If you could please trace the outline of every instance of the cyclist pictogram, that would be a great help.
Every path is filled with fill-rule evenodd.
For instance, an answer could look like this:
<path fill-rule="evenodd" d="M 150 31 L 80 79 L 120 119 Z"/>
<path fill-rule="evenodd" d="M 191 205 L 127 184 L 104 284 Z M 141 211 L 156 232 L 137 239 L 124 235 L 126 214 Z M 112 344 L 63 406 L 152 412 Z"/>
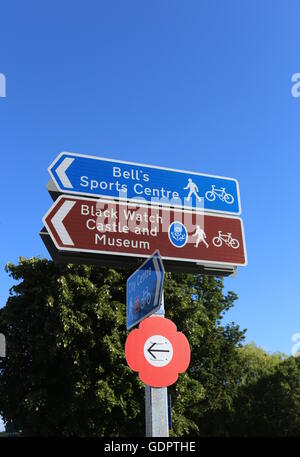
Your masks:
<path fill-rule="evenodd" d="M 214 237 L 212 241 L 215 247 L 220 247 L 223 245 L 223 241 L 228 247 L 230 247 L 234 249 L 238 249 L 240 245 L 239 241 L 237 239 L 233 238 L 231 233 L 228 232 L 227 234 L 223 233 L 221 232 L 223 231 L 218 231 L 218 236 Z"/>
<path fill-rule="evenodd" d="M 210 201 L 211 202 L 215 201 L 216 197 L 217 197 L 222 201 L 228 204 L 232 204 L 234 202 L 234 198 L 231 194 L 226 192 L 225 187 L 223 187 L 219 189 L 217 189 L 215 185 L 212 185 L 212 189 L 211 190 L 206 192 L 205 195 L 206 199 Z"/>
<path fill-rule="evenodd" d="M 140 307 L 141 309 L 145 309 L 144 308 L 146 304 L 149 305 L 151 301 L 151 295 L 149 291 L 149 287 L 147 287 L 143 290 L 142 297 Z"/>

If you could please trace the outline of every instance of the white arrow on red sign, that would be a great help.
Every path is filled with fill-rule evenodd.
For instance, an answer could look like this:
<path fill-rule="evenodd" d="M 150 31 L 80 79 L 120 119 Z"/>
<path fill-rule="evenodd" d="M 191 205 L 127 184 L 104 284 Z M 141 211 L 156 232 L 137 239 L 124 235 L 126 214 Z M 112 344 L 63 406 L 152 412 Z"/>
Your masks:
<path fill-rule="evenodd" d="M 63 222 L 65 218 L 69 213 L 76 203 L 75 201 L 67 200 L 66 200 L 54 215 L 51 220 L 53 227 L 64 246 L 74 246 L 74 243 L 65 227 L 64 223 Z"/>

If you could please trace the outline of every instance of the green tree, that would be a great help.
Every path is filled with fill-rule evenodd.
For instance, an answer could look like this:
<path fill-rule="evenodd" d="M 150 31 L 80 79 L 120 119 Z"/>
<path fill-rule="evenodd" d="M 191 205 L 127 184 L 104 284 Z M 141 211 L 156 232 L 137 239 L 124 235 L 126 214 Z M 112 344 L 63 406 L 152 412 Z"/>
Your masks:
<path fill-rule="evenodd" d="M 275 372 L 285 358 L 283 354 L 278 353 L 270 354 L 258 347 L 253 343 L 236 348 L 235 357 L 235 364 L 231 364 L 232 370 L 227 379 L 228 384 L 230 380 L 230 388 L 229 401 L 218 406 L 215 410 L 208 411 L 207 415 L 210 419 L 211 423 L 217 424 L 217 433 L 212 429 L 209 434 L 221 436 L 232 436 L 241 435 L 243 436 L 248 433 L 253 436 L 259 433 L 254 422 L 251 427 L 246 434 L 246 430 L 243 425 L 246 416 L 253 413 L 253 407 L 257 400 L 253 394 L 255 387 L 260 381 Z M 247 421 L 247 428 L 251 424 Z M 260 395 L 258 391 L 254 391 L 258 395 Z M 265 414 L 261 411 L 262 416 Z"/>
<path fill-rule="evenodd" d="M 14 279 L 22 281 L 12 291 L 5 308 L 0 311 L 1 328 L 7 339 L 7 359 L 1 360 L 0 409 L 5 420 L 11 420 L 16 428 L 28 435 L 64 435 L 91 436 L 132 434 L 135 430 L 141 433 L 142 428 L 136 419 L 140 414 L 144 388 L 124 362 L 123 351 L 125 335 L 124 328 L 124 287 L 120 274 L 115 271 L 87 266 L 58 266 L 51 262 L 34 258 L 29 260 L 21 259 L 19 265 L 8 265 L 7 269 Z"/>
<path fill-rule="evenodd" d="M 20 259 L 18 265 L 8 264 L 6 270 L 18 283 L 12 289 L 6 305 L 0 312 L 0 331 L 7 337 L 7 358 L 0 361 L 0 414 L 26 435 L 129 436 L 144 435 L 144 387 L 136 374 L 130 370 L 125 361 L 124 350 L 126 335 L 125 287 L 127 278 L 132 271 L 118 271 L 101 267 L 82 265 L 58 265 L 44 259 Z M 167 274 L 165 285 L 166 314 L 188 338 L 191 346 L 192 356 L 190 367 L 171 388 L 173 411 L 173 436 L 225 434 L 222 422 L 214 423 L 213 415 L 231 408 L 235 386 L 233 374 L 238 370 L 237 351 L 245 335 L 235 324 L 221 326 L 223 314 L 233 305 L 237 297 L 233 292 L 223 295 L 223 280 L 219 278 L 197 275 Z M 192 294 L 197 294 L 197 300 L 192 298 Z"/>
<path fill-rule="evenodd" d="M 300 360 L 293 357 L 285 358 L 280 362 L 268 367 L 265 373 L 256 380 L 244 385 L 240 388 L 237 396 L 234 401 L 234 413 L 230 427 L 231 435 L 242 436 L 300 436 Z"/>
<path fill-rule="evenodd" d="M 173 275 L 166 283 L 165 289 L 166 293 L 165 303 L 168 311 L 167 316 L 172 319 L 188 338 L 191 348 L 191 362 L 188 372 L 180 378 L 178 382 L 169 389 L 172 395 L 174 406 L 174 435 L 192 435 L 209 436 L 224 435 L 224 425 L 222 419 L 223 411 L 231 408 L 235 386 L 233 373 L 237 371 L 237 350 L 244 338 L 244 332 L 235 324 L 221 326 L 221 322 L 224 315 L 233 305 L 238 296 L 231 291 L 227 295 L 223 295 L 223 280 L 212 276 L 194 275 Z M 192 300 L 192 294 L 197 294 L 198 300 Z"/>
<path fill-rule="evenodd" d="M 238 363 L 240 368 L 236 382 L 239 387 L 252 384 L 258 382 L 261 378 L 274 372 L 274 371 L 278 366 L 286 357 L 284 354 L 280 353 L 269 354 L 262 349 L 256 346 L 255 343 L 251 343 L 239 348 L 237 353 L 238 359 Z"/>

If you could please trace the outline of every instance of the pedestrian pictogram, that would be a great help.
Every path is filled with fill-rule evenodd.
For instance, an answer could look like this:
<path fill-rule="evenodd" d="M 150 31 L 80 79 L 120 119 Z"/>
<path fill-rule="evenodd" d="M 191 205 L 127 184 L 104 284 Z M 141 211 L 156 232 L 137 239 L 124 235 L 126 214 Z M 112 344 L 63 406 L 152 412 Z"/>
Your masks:
<path fill-rule="evenodd" d="M 189 192 L 187 197 L 187 201 L 191 201 L 190 200 L 193 194 L 199 202 L 201 201 L 201 197 L 198 195 L 199 189 L 197 185 L 193 182 L 191 178 L 188 179 L 188 183 L 184 189 L 185 190 L 187 190 L 188 188 Z"/>
<path fill-rule="evenodd" d="M 206 240 L 206 235 L 204 231 L 200 226 L 201 225 L 197 225 L 197 227 L 195 233 L 191 236 L 197 236 L 197 241 L 196 239 L 195 247 L 198 248 L 199 244 L 199 243 L 203 242 L 207 249 L 208 247 L 209 249 L 209 245 Z"/>

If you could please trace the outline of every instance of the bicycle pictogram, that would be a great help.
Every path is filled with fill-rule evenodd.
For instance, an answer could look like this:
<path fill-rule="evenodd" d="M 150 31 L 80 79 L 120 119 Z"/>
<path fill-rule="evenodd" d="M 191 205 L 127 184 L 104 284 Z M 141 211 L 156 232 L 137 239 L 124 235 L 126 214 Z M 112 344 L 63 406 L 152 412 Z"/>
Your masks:
<path fill-rule="evenodd" d="M 215 185 L 212 185 L 212 189 L 211 190 L 206 192 L 205 195 L 206 199 L 212 202 L 215 201 L 216 197 L 217 197 L 222 201 L 228 204 L 232 204 L 234 202 L 234 198 L 231 194 L 226 192 L 225 187 L 223 187 L 219 189 L 217 189 Z"/>
<path fill-rule="evenodd" d="M 212 241 L 215 247 L 220 247 L 223 245 L 223 241 L 228 247 L 230 247 L 234 249 L 238 249 L 240 245 L 239 241 L 237 239 L 233 238 L 231 233 L 228 232 L 227 234 L 223 233 L 221 232 L 223 231 L 218 231 L 218 236 L 215 236 Z"/>
<path fill-rule="evenodd" d="M 148 306 L 149 305 L 151 301 L 151 295 L 147 286 L 143 291 L 143 293 L 141 301 L 140 308 L 143 309 L 147 303 Z"/>

